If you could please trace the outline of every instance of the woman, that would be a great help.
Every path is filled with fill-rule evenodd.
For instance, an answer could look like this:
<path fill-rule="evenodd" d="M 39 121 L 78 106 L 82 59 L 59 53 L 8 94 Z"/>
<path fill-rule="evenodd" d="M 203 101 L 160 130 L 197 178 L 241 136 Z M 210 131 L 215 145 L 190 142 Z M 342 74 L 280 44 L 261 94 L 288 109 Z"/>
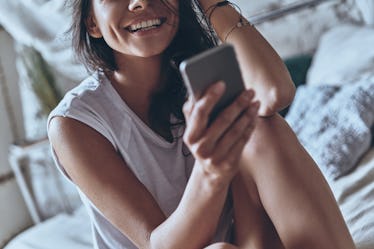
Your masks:
<path fill-rule="evenodd" d="M 49 118 L 49 135 L 57 165 L 68 178 L 77 186 L 92 221 L 95 248 L 171 248 L 176 249 L 199 248 L 341 248 L 355 248 L 351 238 L 332 194 L 314 162 L 303 149 L 290 129 L 276 112 L 289 104 L 294 94 L 294 88 L 288 73 L 277 54 L 255 29 L 245 21 L 228 1 L 206 0 L 195 1 L 183 0 L 73 0 L 73 45 L 85 65 L 95 73 L 67 94 Z M 225 85 L 220 81 L 211 87 L 194 103 L 190 98 L 185 104 L 185 89 L 175 66 L 181 60 L 215 45 L 216 41 L 200 22 L 201 13 L 206 16 L 208 23 L 221 41 L 234 44 L 247 89 L 208 126 L 209 113 L 224 91 Z"/>

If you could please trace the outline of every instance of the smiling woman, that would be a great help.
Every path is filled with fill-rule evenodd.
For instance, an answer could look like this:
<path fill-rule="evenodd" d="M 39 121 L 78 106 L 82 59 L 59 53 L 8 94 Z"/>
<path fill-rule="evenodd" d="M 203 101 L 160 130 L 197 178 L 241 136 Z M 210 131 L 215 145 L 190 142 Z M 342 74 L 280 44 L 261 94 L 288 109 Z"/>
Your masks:
<path fill-rule="evenodd" d="M 9 247 L 17 249 L 37 245 L 49 248 L 81 248 L 92 247 L 88 232 L 89 224 L 84 213 L 86 209 L 94 225 L 95 243 L 99 248 L 205 248 L 273 248 L 352 248 L 352 244 L 336 205 L 316 166 L 298 143 L 287 125 L 274 112 L 284 107 L 292 97 L 292 84 L 281 60 L 255 28 L 248 25 L 239 28 L 240 17 L 229 2 L 208 0 L 195 1 L 167 1 L 149 0 L 93 1 L 75 1 L 71 10 L 75 12 L 75 49 L 92 75 L 68 93 L 58 107 L 51 113 L 49 131 L 57 164 L 63 175 L 79 189 L 86 208 L 76 211 L 72 216 L 60 215 L 31 229 L 17 238 Z M 217 37 L 234 45 L 249 89 L 228 111 L 222 113 L 222 119 L 211 126 L 205 126 L 205 116 L 223 89 L 219 84 L 196 103 L 188 101 L 182 113 L 182 108 L 187 96 L 182 82 L 176 69 L 180 61 L 220 43 Z M 68 19 L 60 0 L 15 0 L 0 2 L 0 20 L 17 40 L 33 44 L 53 67 L 69 77 L 68 85 L 73 86 L 85 70 L 71 70 L 70 55 L 61 50 L 70 51 L 70 42 L 60 36 Z M 313 15 L 302 15 L 292 24 L 303 32 L 289 32 L 291 26 L 286 21 L 281 33 L 274 22 L 264 24 L 265 30 L 278 35 L 271 41 L 276 42 L 286 35 L 292 41 L 311 36 L 302 24 L 305 18 L 313 21 Z M 236 1 L 247 15 L 257 7 L 285 1 L 269 0 L 265 1 Z M 336 25 L 333 18 L 320 20 L 328 25 Z M 179 24 L 175 28 L 170 21 L 176 17 Z M 294 52 L 296 47 L 288 41 L 287 47 Z M 256 99 L 261 101 L 260 110 L 256 111 Z M 97 4 L 96 14 L 91 7 Z M 91 37 L 88 27 L 94 28 Z M 40 158 L 49 151 L 46 147 Z M 201 22 L 203 15 L 210 17 Z M 254 101 L 252 89 L 257 93 Z"/>
<path fill-rule="evenodd" d="M 92 221 L 95 235 L 94 245 L 98 248 L 229 248 L 331 248 L 352 249 L 354 245 L 340 212 L 328 186 L 314 162 L 298 142 L 294 133 L 277 113 L 291 102 L 295 90 L 289 74 L 281 59 L 259 32 L 245 20 L 230 1 L 198 0 L 136 0 L 120 1 L 72 0 L 73 12 L 72 38 L 75 50 L 92 75 L 67 94 L 49 116 L 48 132 L 57 166 L 66 177 L 77 186 Z M 224 83 L 212 84 L 198 100 L 187 99 L 186 91 L 177 68 L 180 61 L 214 46 L 220 42 L 230 42 L 235 49 L 242 72 L 246 89 L 208 125 L 209 114 L 227 87 Z M 308 228 L 311 233 L 299 233 Z"/>

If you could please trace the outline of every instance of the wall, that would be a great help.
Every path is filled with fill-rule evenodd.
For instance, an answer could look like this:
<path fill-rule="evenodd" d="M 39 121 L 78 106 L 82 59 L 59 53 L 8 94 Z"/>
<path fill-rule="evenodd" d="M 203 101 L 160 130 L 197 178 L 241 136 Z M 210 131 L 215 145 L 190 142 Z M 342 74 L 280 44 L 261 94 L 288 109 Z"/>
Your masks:
<path fill-rule="evenodd" d="M 13 39 L 4 31 L 0 29 L 0 61 L 3 74 L 0 70 L 0 80 L 6 81 L 8 88 L 9 96 L 15 109 L 14 110 L 16 117 L 16 130 L 14 127 L 9 121 L 7 112 L 4 101 L 3 101 L 6 97 L 3 86 L 0 89 L 0 159 L 0 232 L 0 247 L 16 233 L 31 225 L 31 220 L 15 180 L 12 176 L 11 170 L 7 158 L 9 145 L 15 141 L 19 137 L 23 137 L 22 124 L 21 106 L 20 104 L 18 90 L 18 80 L 15 65 L 15 53 L 13 47 Z"/>

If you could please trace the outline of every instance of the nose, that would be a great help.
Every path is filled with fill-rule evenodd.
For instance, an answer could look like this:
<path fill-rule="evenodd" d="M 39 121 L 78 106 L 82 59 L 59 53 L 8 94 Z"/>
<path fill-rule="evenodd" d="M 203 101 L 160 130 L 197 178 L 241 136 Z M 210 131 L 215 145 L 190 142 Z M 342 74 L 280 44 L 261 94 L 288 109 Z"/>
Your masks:
<path fill-rule="evenodd" d="M 130 12 L 131 10 L 132 12 L 136 11 L 143 10 L 147 7 L 148 3 L 148 0 L 130 0 L 129 7 L 128 7 Z"/>

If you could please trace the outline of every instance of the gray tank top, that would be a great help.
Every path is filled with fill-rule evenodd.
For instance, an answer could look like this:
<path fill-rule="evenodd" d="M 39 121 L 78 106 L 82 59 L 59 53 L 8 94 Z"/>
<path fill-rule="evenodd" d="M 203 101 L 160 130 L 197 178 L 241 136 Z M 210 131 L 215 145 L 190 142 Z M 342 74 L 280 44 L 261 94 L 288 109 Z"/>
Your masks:
<path fill-rule="evenodd" d="M 108 139 L 116 150 L 123 158 L 136 177 L 141 181 L 154 198 L 167 217 L 176 209 L 181 199 L 195 160 L 183 143 L 182 138 L 184 127 L 175 128 L 172 132 L 175 138 L 173 142 L 168 142 L 148 127 L 126 104 L 118 94 L 104 74 L 97 72 L 85 80 L 79 85 L 67 93 L 63 99 L 49 115 L 48 122 L 54 117 L 59 116 L 73 118 L 91 127 Z M 80 196 L 87 210 L 91 220 L 95 248 L 104 249 L 136 249 L 132 242 L 106 219 L 100 211 L 78 187 Z M 227 201 L 213 242 L 220 241 L 228 241 L 231 232 L 232 208 L 231 202 Z M 53 150 L 51 150 L 56 164 L 62 173 L 70 180 Z"/>

